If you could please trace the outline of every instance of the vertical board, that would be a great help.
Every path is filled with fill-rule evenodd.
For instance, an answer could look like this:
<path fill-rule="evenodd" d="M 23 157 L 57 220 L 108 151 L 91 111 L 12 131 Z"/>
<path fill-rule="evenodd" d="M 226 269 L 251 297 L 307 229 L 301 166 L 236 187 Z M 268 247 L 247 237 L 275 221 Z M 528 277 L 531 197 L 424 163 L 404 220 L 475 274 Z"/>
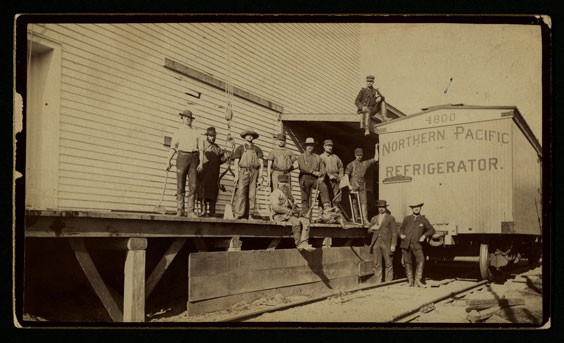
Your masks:
<path fill-rule="evenodd" d="M 224 117 L 226 97 L 223 91 L 163 67 L 166 57 L 224 81 L 230 76 L 234 85 L 245 91 L 283 106 L 285 113 L 349 112 L 354 109 L 352 102 L 357 91 L 359 60 L 360 24 L 264 24 L 176 23 L 132 24 L 33 24 L 28 27 L 28 31 L 59 43 L 62 47 L 59 133 L 58 192 L 58 207 L 62 209 L 127 210 L 152 211 L 160 196 L 169 149 L 163 146 L 163 136 L 171 136 L 180 122 L 178 113 L 190 107 L 197 117 L 193 125 L 204 132 L 207 127 L 215 126 L 218 132 L 217 143 L 224 146 L 228 127 Z M 273 146 L 272 135 L 279 131 L 278 113 L 235 96 L 232 126 L 237 145 L 243 142 L 238 133 L 247 128 L 255 129 L 260 135 L 257 143 L 267 155 Z M 167 186 L 163 206 L 174 210 L 175 177 L 173 172 Z M 222 180 L 228 191 L 220 193 L 217 210 L 220 214 L 231 196 L 232 180 L 227 176 Z M 266 192 L 262 188 L 257 196 L 260 207 L 266 209 Z M 298 149 L 290 142 L 288 147 L 297 153 Z M 199 99 L 188 94 L 202 93 Z M 231 65 L 227 59 L 228 51 L 231 56 Z M 299 200 L 296 181 L 294 185 Z"/>
<path fill-rule="evenodd" d="M 535 150 L 523 134 L 517 125 L 513 122 L 512 129 L 514 138 L 513 143 L 513 157 L 514 161 L 513 180 L 513 205 L 514 227 L 516 233 L 541 235 L 541 229 L 540 218 L 542 218 L 541 189 L 541 162 Z"/>
<path fill-rule="evenodd" d="M 503 118 L 498 114 L 495 120 L 465 123 L 465 115 L 472 116 L 471 112 L 458 112 L 438 111 L 424 114 L 416 119 L 423 124 L 428 124 L 426 129 L 409 123 L 409 119 L 402 120 L 407 128 L 404 132 L 396 123 L 395 132 L 380 134 L 380 199 L 386 199 L 390 204 L 390 209 L 399 221 L 411 212 L 408 205 L 413 202 L 421 202 L 425 204 L 422 211 L 436 228 L 454 233 L 501 233 L 501 221 L 513 221 L 512 198 L 512 153 L 511 118 Z M 410 177 L 411 181 L 396 183 L 389 183 L 391 177 L 404 176 Z M 443 117 L 442 125 L 436 125 L 433 119 L 438 116 L 439 123 Z"/>

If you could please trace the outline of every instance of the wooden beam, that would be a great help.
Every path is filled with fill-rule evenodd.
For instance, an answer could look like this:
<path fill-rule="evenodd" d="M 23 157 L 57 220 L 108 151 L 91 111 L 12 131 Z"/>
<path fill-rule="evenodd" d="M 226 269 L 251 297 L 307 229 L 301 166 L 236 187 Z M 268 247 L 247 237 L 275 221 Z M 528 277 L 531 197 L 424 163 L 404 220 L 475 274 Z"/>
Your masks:
<path fill-rule="evenodd" d="M 119 251 L 134 250 L 145 250 L 147 247 L 147 240 L 144 238 L 104 238 L 100 239 L 98 238 L 94 238 L 87 241 L 88 248 L 92 249 L 103 250 L 115 250 Z"/>
<path fill-rule="evenodd" d="M 182 64 L 165 57 L 164 66 L 169 69 L 207 84 L 222 90 L 226 90 L 226 82 L 223 81 L 215 77 L 197 70 L 188 66 Z M 272 110 L 280 113 L 284 112 L 283 106 L 237 87 L 233 86 L 232 88 L 233 94 L 239 97 Z"/>
<path fill-rule="evenodd" d="M 281 239 L 282 238 L 275 238 L 274 240 L 273 238 L 266 249 L 267 250 L 275 250 L 279 243 L 280 243 Z"/>
<path fill-rule="evenodd" d="M 95 292 L 113 321 L 117 322 L 121 322 L 123 319 L 122 313 L 110 293 L 108 289 L 97 270 L 95 265 L 91 258 L 91 257 L 85 246 L 84 242 L 82 238 L 70 238 L 69 242 L 81 267 Z"/>
<path fill-rule="evenodd" d="M 341 122 L 360 123 L 359 115 L 355 113 L 294 113 L 290 114 L 286 113 L 282 113 L 280 117 L 282 121 L 287 122 L 293 121 L 306 122 Z"/>
<path fill-rule="evenodd" d="M 145 284 L 145 298 L 147 299 L 154 289 L 170 265 L 184 244 L 185 244 L 186 238 L 176 238 L 172 243 L 168 249 L 165 253 L 161 258 L 151 273 L 147 280 Z"/>
<path fill-rule="evenodd" d="M 129 240 L 124 269 L 124 286 L 123 309 L 123 322 L 145 322 L 145 272 L 146 248 L 147 244 L 145 238 L 131 238 Z M 145 241 L 144 246 L 141 242 Z"/>
<path fill-rule="evenodd" d="M 135 215 L 129 214 L 122 217 L 115 214 L 107 214 L 107 217 L 97 217 L 93 216 L 26 216 L 26 237 L 51 238 L 91 237 L 89 238 L 102 237 L 125 238 L 142 236 L 147 238 L 156 237 L 160 238 L 199 237 L 209 237 L 222 238 L 235 236 L 244 237 L 281 238 L 291 236 L 291 228 L 267 221 L 240 220 L 236 221 L 216 219 L 204 220 L 188 220 L 173 216 L 147 215 Z M 323 238 L 327 237 L 340 238 L 365 238 L 365 230 L 358 225 L 347 225 L 347 230 L 343 230 L 338 224 L 312 224 L 310 232 L 310 238 Z"/>
<path fill-rule="evenodd" d="M 353 239 L 352 238 L 348 238 L 350 239 L 347 239 L 344 245 L 345 246 L 350 246 L 352 243 Z"/>
<path fill-rule="evenodd" d="M 239 237 L 239 236 L 236 235 L 232 237 L 229 244 L 228 251 L 241 251 L 242 243 Z"/>

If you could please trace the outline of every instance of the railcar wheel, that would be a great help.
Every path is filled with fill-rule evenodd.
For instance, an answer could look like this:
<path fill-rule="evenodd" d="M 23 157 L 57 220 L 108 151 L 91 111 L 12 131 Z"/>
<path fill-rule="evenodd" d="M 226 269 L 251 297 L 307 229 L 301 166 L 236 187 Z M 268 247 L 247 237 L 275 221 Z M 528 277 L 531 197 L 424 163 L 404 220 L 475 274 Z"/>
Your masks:
<path fill-rule="evenodd" d="M 481 244 L 480 246 L 479 263 L 479 269 L 481 278 L 485 280 L 492 281 L 494 277 L 490 267 L 489 254 L 489 248 L 488 244 Z"/>

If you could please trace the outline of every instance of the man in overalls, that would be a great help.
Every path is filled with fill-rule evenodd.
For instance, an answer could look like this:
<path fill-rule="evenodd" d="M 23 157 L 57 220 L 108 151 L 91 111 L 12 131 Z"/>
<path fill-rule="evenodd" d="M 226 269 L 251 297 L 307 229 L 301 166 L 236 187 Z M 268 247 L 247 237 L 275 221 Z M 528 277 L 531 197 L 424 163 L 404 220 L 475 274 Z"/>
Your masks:
<path fill-rule="evenodd" d="M 300 172 L 299 179 L 299 183 L 301 192 L 302 204 L 302 214 L 308 218 L 311 204 L 311 197 L 314 190 L 318 189 L 324 209 L 330 207 L 330 200 L 328 194 L 327 187 L 323 181 L 325 177 L 325 166 L 319 155 L 313 153 L 314 146 L 317 144 L 313 138 L 310 137 L 305 140 L 305 152 L 298 157 L 298 164 Z"/>
<path fill-rule="evenodd" d="M 254 218 L 261 218 L 259 214 L 255 213 L 256 201 L 256 195 L 257 185 L 260 185 L 260 180 L 263 176 L 263 152 L 259 147 L 253 144 L 253 140 L 259 137 L 257 133 L 251 130 L 244 130 L 240 136 L 247 141 L 236 149 L 233 156 L 234 160 L 234 167 L 235 178 L 238 180 L 234 213 L 236 219 L 251 217 Z M 246 206 L 247 200 L 249 204 L 247 215 L 246 217 Z"/>
<path fill-rule="evenodd" d="M 400 246 L 402 253 L 402 259 L 404 264 L 409 287 L 414 287 L 414 280 L 412 264 L 412 254 L 415 258 L 416 263 L 415 278 L 415 285 L 418 287 L 424 287 L 422 280 L 424 261 L 425 260 L 423 250 L 421 243 L 427 238 L 435 234 L 435 230 L 426 217 L 420 214 L 423 202 L 416 202 L 409 205 L 413 213 L 405 217 L 402 224 L 399 229 L 399 233 L 401 241 Z"/>
<path fill-rule="evenodd" d="M 191 126 L 194 116 L 190 110 L 186 110 L 178 114 L 181 116 L 183 123 L 173 135 L 171 142 L 171 149 L 170 156 L 168 160 L 168 168 L 172 167 L 172 159 L 177 152 L 176 166 L 177 172 L 177 191 L 176 195 L 177 205 L 177 216 L 186 216 L 191 219 L 199 217 L 194 213 L 195 197 L 197 172 L 201 171 L 203 167 L 203 151 L 201 147 L 202 142 L 197 130 Z M 185 210 L 186 176 L 189 182 L 188 188 L 188 196 L 187 215 Z"/>
<path fill-rule="evenodd" d="M 333 153 L 333 142 L 330 138 L 324 141 L 324 152 L 320 156 L 325 165 L 326 174 L 325 183 L 326 183 L 330 199 L 332 199 L 332 206 L 339 209 L 341 198 L 340 180 L 344 175 L 344 166 L 341 160 L 337 155 Z"/>
<path fill-rule="evenodd" d="M 219 184 L 218 182 L 220 170 L 220 165 L 227 161 L 231 153 L 220 147 L 215 143 L 216 137 L 216 132 L 215 127 L 209 127 L 206 131 L 205 135 L 207 139 L 203 141 L 203 154 L 204 158 L 202 171 L 198 175 L 198 198 L 202 200 L 203 214 L 206 216 L 215 217 L 216 204 L 219 191 Z M 207 207 L 209 210 L 209 216 L 206 211 Z"/>
<path fill-rule="evenodd" d="M 273 220 L 278 223 L 287 223 L 291 225 L 295 244 L 298 250 L 312 251 L 316 249 L 308 243 L 309 236 L 310 224 L 308 219 L 301 216 L 294 201 L 289 183 L 289 175 L 281 174 L 277 176 L 277 188 L 271 193 L 270 198 Z"/>
<path fill-rule="evenodd" d="M 354 151 L 355 159 L 347 165 L 345 172 L 349 177 L 351 187 L 351 191 L 358 192 L 358 196 L 360 201 L 360 206 L 362 210 L 362 216 L 364 220 L 364 223 L 368 223 L 368 216 L 367 197 L 365 175 L 367 168 L 378 161 L 378 144 L 376 144 L 374 158 L 368 160 L 362 161 L 363 155 L 363 148 L 356 148 Z M 352 199 L 353 203 L 353 210 L 356 218 L 360 218 L 360 213 L 358 213 L 358 205 L 357 200 L 354 196 Z"/>
<path fill-rule="evenodd" d="M 361 89 L 355 100 L 355 104 L 357 108 L 357 113 L 361 115 L 361 128 L 364 127 L 365 131 L 365 135 L 369 135 L 370 120 L 374 115 L 380 111 L 384 121 L 388 120 L 385 99 L 378 89 L 373 87 L 375 77 L 369 74 L 366 78 L 367 87 Z"/>
<path fill-rule="evenodd" d="M 274 138 L 277 138 L 278 147 L 271 150 L 267 158 L 267 180 L 269 186 L 272 181 L 272 190 L 278 189 L 277 185 L 278 183 L 278 176 L 283 174 L 289 176 L 288 182 L 291 189 L 291 178 L 290 174 L 293 169 L 293 165 L 297 158 L 290 150 L 285 147 L 286 141 L 286 135 L 282 133 L 278 133 Z"/>

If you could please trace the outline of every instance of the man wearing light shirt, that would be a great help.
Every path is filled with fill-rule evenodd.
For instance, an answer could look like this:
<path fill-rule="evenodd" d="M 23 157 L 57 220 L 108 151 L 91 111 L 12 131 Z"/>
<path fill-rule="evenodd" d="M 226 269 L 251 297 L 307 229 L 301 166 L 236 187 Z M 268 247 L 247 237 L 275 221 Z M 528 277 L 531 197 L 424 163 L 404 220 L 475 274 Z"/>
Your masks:
<path fill-rule="evenodd" d="M 176 195 L 177 207 L 177 216 L 186 216 L 189 218 L 195 218 L 199 217 L 194 213 L 194 203 L 195 197 L 197 172 L 201 171 L 203 167 L 203 151 L 200 147 L 201 143 L 200 133 L 191 125 L 194 117 L 190 110 L 184 110 L 180 115 L 183 123 L 174 134 L 172 138 L 170 156 L 168 160 L 168 168 L 170 169 L 172 165 L 172 158 L 177 154 L 176 162 L 177 176 L 177 191 Z M 185 212 L 186 178 L 188 176 L 188 196 L 187 213 Z"/>
<path fill-rule="evenodd" d="M 330 199 L 332 199 L 332 206 L 338 209 L 341 201 L 341 196 L 340 181 L 344 174 L 344 166 L 341 160 L 337 155 L 333 153 L 333 142 L 330 138 L 324 141 L 324 152 L 319 156 L 323 161 L 325 165 L 326 176 L 325 180 L 327 187 Z"/>

